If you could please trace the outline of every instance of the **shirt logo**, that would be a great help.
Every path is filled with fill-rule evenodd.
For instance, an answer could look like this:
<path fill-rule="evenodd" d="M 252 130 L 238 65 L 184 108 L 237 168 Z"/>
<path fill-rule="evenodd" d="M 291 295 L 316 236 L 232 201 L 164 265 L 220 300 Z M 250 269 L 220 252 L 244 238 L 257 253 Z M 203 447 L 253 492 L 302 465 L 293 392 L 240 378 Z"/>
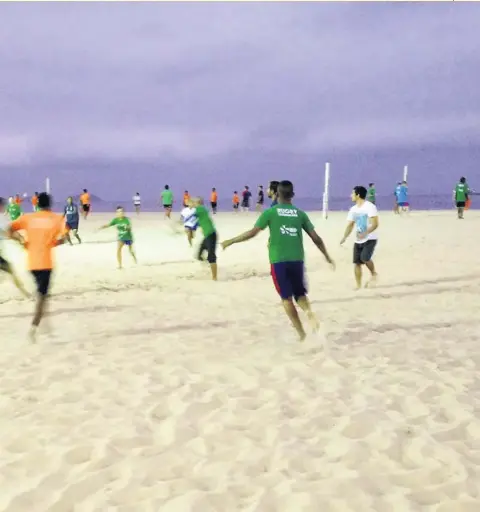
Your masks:
<path fill-rule="evenodd" d="M 279 208 L 276 210 L 279 216 L 286 217 L 298 217 L 297 210 L 295 209 L 289 209 Z"/>
<path fill-rule="evenodd" d="M 284 225 L 283 224 L 280 228 L 280 231 L 282 235 L 286 235 L 294 237 L 296 237 L 298 236 L 298 232 L 297 228 L 293 227 L 288 227 Z"/>

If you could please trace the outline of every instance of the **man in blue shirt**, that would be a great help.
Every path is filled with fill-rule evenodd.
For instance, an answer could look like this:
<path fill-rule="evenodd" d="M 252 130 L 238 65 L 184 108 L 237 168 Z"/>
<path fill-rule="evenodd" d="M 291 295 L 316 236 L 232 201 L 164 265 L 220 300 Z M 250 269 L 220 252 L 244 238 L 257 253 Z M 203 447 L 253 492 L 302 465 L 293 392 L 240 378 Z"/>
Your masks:
<path fill-rule="evenodd" d="M 78 234 L 79 220 L 79 210 L 77 205 L 73 201 L 72 197 L 67 197 L 67 203 L 65 206 L 63 215 L 65 219 L 66 223 L 66 238 L 70 245 L 73 245 L 70 235 L 70 232 L 72 232 L 80 245 L 81 240 Z"/>
<path fill-rule="evenodd" d="M 398 202 L 398 197 L 400 192 L 401 182 L 397 182 L 394 192 L 395 201 L 394 212 L 396 214 L 400 214 Z"/>
<path fill-rule="evenodd" d="M 407 182 L 403 181 L 400 186 L 398 191 L 397 198 L 397 202 L 399 210 L 399 214 L 401 210 L 403 212 L 408 212 L 409 208 L 408 193 L 408 189 Z"/>

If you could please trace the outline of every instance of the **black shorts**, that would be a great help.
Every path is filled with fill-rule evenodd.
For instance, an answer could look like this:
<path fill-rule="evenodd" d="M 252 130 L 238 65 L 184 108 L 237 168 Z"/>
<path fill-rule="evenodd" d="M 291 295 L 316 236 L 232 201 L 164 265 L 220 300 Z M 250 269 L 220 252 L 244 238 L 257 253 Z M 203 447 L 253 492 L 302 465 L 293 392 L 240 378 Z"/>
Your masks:
<path fill-rule="evenodd" d="M 214 209 L 218 208 L 217 207 L 217 202 L 211 202 L 210 205 L 211 203 L 211 208 Z"/>
<path fill-rule="evenodd" d="M 368 240 L 363 243 L 355 243 L 353 250 L 353 263 L 357 265 L 362 264 L 371 260 L 378 240 Z"/>
<path fill-rule="evenodd" d="M 233 204 L 233 209 L 236 210 L 239 208 L 239 204 L 238 203 L 234 203 L 236 204 Z"/>
<path fill-rule="evenodd" d="M 247 202 L 242 202 L 241 206 L 243 207 L 241 208 L 249 208 L 249 203 Z"/>
<path fill-rule="evenodd" d="M 466 205 L 466 201 L 457 201 L 456 204 L 457 208 L 464 208 Z"/>
<path fill-rule="evenodd" d="M 86 212 L 86 213 L 90 211 L 90 205 L 88 204 L 83 204 L 82 207 L 83 211 Z"/>
<path fill-rule="evenodd" d="M 163 207 L 165 210 L 170 210 L 172 209 L 172 205 L 170 204 L 164 204 Z"/>
<path fill-rule="evenodd" d="M 48 295 L 50 285 L 52 270 L 50 269 L 43 270 L 32 270 L 31 272 L 34 278 L 37 287 L 37 291 L 40 295 L 44 296 Z"/>
<path fill-rule="evenodd" d="M 212 263 L 216 263 L 217 257 L 216 258 L 217 232 L 215 232 L 205 237 L 200 246 L 198 254 L 198 259 L 203 261 L 203 253 L 207 251 L 207 261 L 212 264 Z"/>
<path fill-rule="evenodd" d="M 0 271 L 6 272 L 9 273 L 11 272 L 11 268 L 9 262 L 6 260 L 1 256 L 0 257 Z"/>

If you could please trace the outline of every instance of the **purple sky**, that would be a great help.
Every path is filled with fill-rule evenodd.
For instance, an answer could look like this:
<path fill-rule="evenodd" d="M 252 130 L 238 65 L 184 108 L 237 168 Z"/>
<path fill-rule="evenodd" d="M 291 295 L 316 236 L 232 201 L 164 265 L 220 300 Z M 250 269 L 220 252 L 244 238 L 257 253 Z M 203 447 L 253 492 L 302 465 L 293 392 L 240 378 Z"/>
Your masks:
<path fill-rule="evenodd" d="M 453 182 L 463 173 L 480 189 L 480 5 L 460 3 L 142 3 L 1 3 L 0 8 L 0 166 L 3 194 L 41 189 L 46 175 L 50 174 L 55 195 L 66 195 L 84 187 L 107 199 L 129 198 L 136 189 L 146 197 L 156 196 L 165 183 L 203 194 L 213 185 L 226 195 L 247 183 L 253 186 L 273 178 L 294 180 L 298 196 L 321 195 L 324 161 L 332 161 L 332 195 L 344 195 L 358 182 L 376 181 L 380 193 L 389 194 L 405 163 L 410 165 L 412 192 L 450 192 Z"/>

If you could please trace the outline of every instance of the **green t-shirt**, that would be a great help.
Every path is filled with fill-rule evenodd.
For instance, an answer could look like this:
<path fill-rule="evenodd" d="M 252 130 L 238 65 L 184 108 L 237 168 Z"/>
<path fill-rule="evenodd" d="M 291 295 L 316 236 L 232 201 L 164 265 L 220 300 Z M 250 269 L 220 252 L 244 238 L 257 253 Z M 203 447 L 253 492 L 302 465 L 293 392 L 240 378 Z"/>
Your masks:
<path fill-rule="evenodd" d="M 110 222 L 109 226 L 115 226 L 117 229 L 117 237 L 119 241 L 133 241 L 132 227 L 130 219 L 126 217 L 117 217 Z"/>
<path fill-rule="evenodd" d="M 195 207 L 195 213 L 197 217 L 199 226 L 202 230 L 204 236 L 206 237 L 212 234 L 216 231 L 212 220 L 206 208 L 202 205 Z"/>
<path fill-rule="evenodd" d="M 173 194 L 171 190 L 165 190 L 167 189 L 163 190 L 161 194 L 162 202 L 163 205 L 171 206 L 173 203 Z"/>
<path fill-rule="evenodd" d="M 294 261 L 304 261 L 303 230 L 310 232 L 315 229 L 307 214 L 303 211 L 290 204 L 277 204 L 264 211 L 255 223 L 255 227 L 262 229 L 269 227 L 270 232 L 269 249 L 269 255 L 270 263 L 276 263 Z"/>
<path fill-rule="evenodd" d="M 466 202 L 469 191 L 468 186 L 466 183 L 459 183 L 456 185 L 455 192 L 455 200 L 458 202 Z"/>
<path fill-rule="evenodd" d="M 367 197 L 367 201 L 371 202 L 375 203 L 376 193 L 375 187 L 370 187 L 368 190 Z"/>
<path fill-rule="evenodd" d="M 17 203 L 13 203 L 8 205 L 8 209 L 7 210 L 11 221 L 15 221 L 17 219 L 22 215 L 22 211 L 20 205 L 16 204 Z"/>

